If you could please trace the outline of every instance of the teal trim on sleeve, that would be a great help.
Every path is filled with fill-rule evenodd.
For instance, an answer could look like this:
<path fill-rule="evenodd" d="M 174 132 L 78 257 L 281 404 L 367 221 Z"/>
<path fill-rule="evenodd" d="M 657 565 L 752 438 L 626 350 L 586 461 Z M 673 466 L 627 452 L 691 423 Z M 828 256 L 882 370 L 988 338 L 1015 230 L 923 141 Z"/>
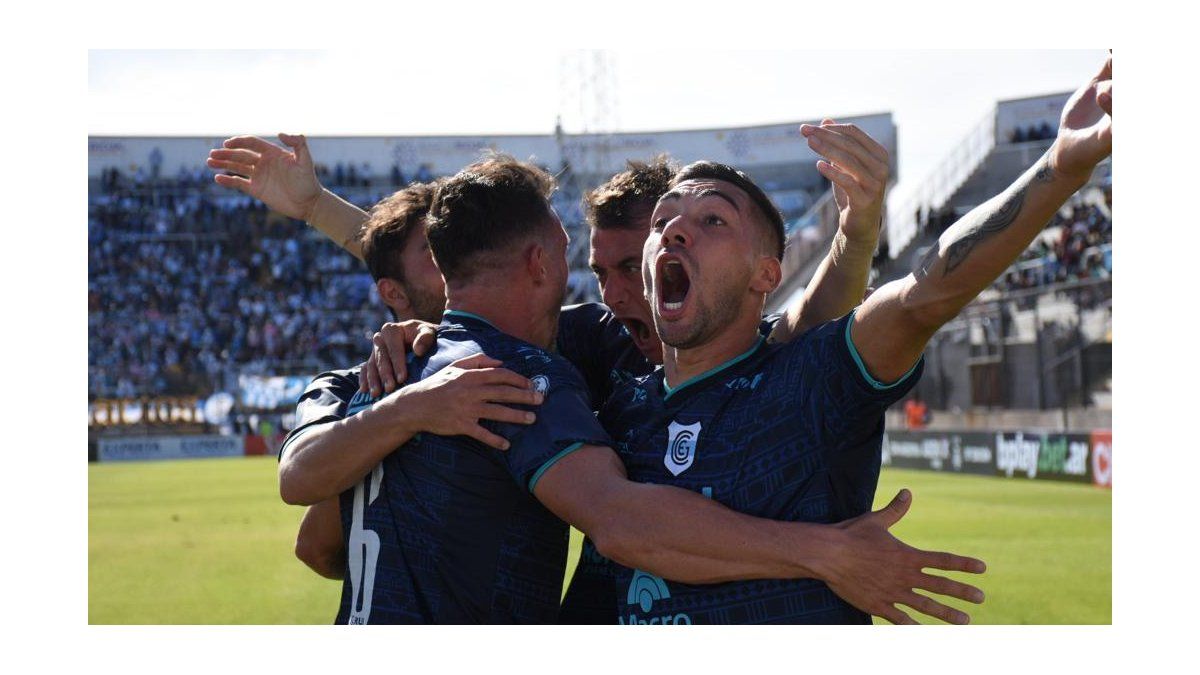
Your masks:
<path fill-rule="evenodd" d="M 554 464 L 564 457 L 582 447 L 585 444 L 581 442 L 576 442 L 563 450 L 545 462 L 535 473 L 530 480 L 528 487 L 531 494 L 534 490 L 535 486 L 545 472 Z"/>
<path fill-rule="evenodd" d="M 919 358 L 908 371 L 893 383 L 885 384 L 875 379 L 868 370 L 851 338 L 851 328 L 857 308 L 850 312 L 845 331 L 845 340 L 849 351 L 852 357 L 865 381 L 869 383 L 874 389 L 881 390 L 891 389 L 904 383 L 916 369 L 920 363 L 923 356 Z"/>
<path fill-rule="evenodd" d="M 491 327 L 495 328 L 494 324 L 480 316 L 472 313 L 459 310 L 446 310 L 442 316 L 447 317 L 470 318 L 482 322 Z"/>
<path fill-rule="evenodd" d="M 663 380 L 663 386 L 665 394 L 664 401 L 672 395 L 686 387 L 716 374 L 744 360 L 750 356 L 762 346 L 766 340 L 766 336 L 760 335 L 758 340 L 751 348 L 734 358 L 716 367 L 698 375 L 690 378 L 678 386 L 673 388 L 667 383 L 665 374 Z"/>

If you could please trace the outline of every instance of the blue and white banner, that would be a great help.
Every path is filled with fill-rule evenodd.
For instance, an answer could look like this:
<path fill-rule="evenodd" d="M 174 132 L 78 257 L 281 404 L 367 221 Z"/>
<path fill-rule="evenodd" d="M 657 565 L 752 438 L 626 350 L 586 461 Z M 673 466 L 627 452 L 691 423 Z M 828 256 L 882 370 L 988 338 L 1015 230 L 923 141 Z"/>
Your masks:
<path fill-rule="evenodd" d="M 240 375 L 238 379 L 239 387 L 239 400 L 245 408 L 269 410 L 286 406 L 295 406 L 311 378 L 303 376 L 272 376 Z"/>
<path fill-rule="evenodd" d="M 244 456 L 244 439 L 240 436 L 197 435 L 193 436 L 136 437 L 102 438 L 98 440 L 98 461 L 133 461 Z"/>

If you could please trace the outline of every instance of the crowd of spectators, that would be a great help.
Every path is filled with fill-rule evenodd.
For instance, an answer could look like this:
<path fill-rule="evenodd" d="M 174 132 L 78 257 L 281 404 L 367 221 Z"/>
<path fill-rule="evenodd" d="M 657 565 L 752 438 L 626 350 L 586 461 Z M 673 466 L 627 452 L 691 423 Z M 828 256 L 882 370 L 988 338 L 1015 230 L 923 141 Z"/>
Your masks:
<path fill-rule="evenodd" d="M 369 354 L 370 336 L 388 316 L 363 265 L 302 223 L 272 212 L 252 197 L 216 186 L 208 169 L 184 169 L 169 176 L 154 168 L 139 168 L 132 171 L 104 170 L 89 192 L 89 306 L 88 379 L 89 399 L 171 395 L 206 395 L 219 390 L 234 391 L 237 374 L 314 374 L 328 367 L 347 367 Z M 340 164 L 316 167 L 322 182 L 365 209 L 409 180 L 426 182 L 436 178 L 425 164 L 406 177 L 396 165 L 387 176 L 372 176 L 369 164 Z M 565 186 L 553 199 L 569 228 L 582 223 L 579 189 Z M 576 286 L 592 281 L 589 273 L 571 279 Z"/>
<path fill-rule="evenodd" d="M 1021 290 L 1074 281 L 1111 278 L 1111 243 L 1112 239 L 1111 220 L 1098 205 L 1076 197 L 1068 207 L 1056 214 L 1043 232 L 994 286 L 1005 291 Z M 1111 206 L 1111 187 L 1104 189 L 1106 204 Z"/>
<path fill-rule="evenodd" d="M 303 224 L 271 212 L 254 199 L 211 185 L 211 175 L 165 180 L 106 172 L 89 201 L 89 343 L 89 398 L 205 394 L 226 387 L 237 372 L 281 374 L 291 371 L 314 373 L 322 367 L 343 366 L 362 360 L 369 346 L 368 336 L 387 315 L 363 266 Z"/>
<path fill-rule="evenodd" d="M 1047 122 L 1043 120 L 1040 124 L 1031 124 L 1026 127 L 1017 127 L 1010 130 L 1008 140 L 1012 143 L 1020 143 L 1030 141 L 1053 140 L 1057 135 L 1057 128 L 1052 126 Z"/>

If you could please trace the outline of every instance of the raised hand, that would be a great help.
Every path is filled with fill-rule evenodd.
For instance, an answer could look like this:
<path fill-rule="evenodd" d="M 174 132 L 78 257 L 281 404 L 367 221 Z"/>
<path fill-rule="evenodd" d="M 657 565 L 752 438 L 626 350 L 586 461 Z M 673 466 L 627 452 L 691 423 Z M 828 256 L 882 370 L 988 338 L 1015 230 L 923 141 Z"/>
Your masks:
<path fill-rule="evenodd" d="M 922 613 L 949 623 L 969 624 L 969 615 L 916 591 L 923 590 L 979 604 L 984 600 L 984 593 L 978 588 L 940 576 L 924 573 L 925 568 L 966 572 L 978 574 L 985 571 L 986 566 L 982 561 L 949 553 L 924 551 L 909 546 L 892 535 L 888 530 L 905 515 L 911 505 L 911 492 L 903 489 L 884 509 L 842 522 L 837 525 L 847 536 L 845 549 L 834 561 L 836 569 L 821 576 L 834 592 L 855 607 L 896 624 L 916 624 L 914 620 L 896 605 L 904 605 Z"/>
<path fill-rule="evenodd" d="M 1062 175 L 1088 177 L 1099 162 L 1112 154 L 1112 59 L 1111 54 L 1096 76 L 1074 93 L 1065 106 L 1062 114 L 1057 138 L 1050 151 L 1050 167 Z"/>
<path fill-rule="evenodd" d="M 393 392 L 407 377 L 406 363 L 408 351 L 418 356 L 424 355 L 436 342 L 436 325 L 414 319 L 401 322 L 386 322 L 372 338 L 373 347 L 371 355 L 361 368 L 359 377 L 360 391 L 367 392 L 376 397 Z"/>
<path fill-rule="evenodd" d="M 304 135 L 280 134 L 278 139 L 293 150 L 289 151 L 260 138 L 251 136 L 237 136 L 225 140 L 222 148 L 210 151 L 207 165 L 211 168 L 238 175 L 215 175 L 215 182 L 225 187 L 236 189 L 260 200 L 272 209 L 293 218 L 308 221 L 322 191 L 322 187 L 316 176 L 312 159 Z"/>
<path fill-rule="evenodd" d="M 860 241 L 869 241 L 873 245 L 879 234 L 885 190 L 890 173 L 889 154 L 885 148 L 853 124 L 837 124 L 831 119 L 824 119 L 820 126 L 804 124 L 800 129 L 810 148 L 824 158 L 816 163 L 818 171 L 833 183 L 834 197 L 839 210 L 839 227 L 847 237 Z"/>

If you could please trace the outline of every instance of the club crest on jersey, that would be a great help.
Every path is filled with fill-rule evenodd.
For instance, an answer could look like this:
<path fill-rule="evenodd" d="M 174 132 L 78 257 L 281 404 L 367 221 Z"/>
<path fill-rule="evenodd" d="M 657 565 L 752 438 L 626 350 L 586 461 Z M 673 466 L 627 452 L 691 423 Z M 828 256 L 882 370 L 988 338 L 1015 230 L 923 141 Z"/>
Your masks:
<path fill-rule="evenodd" d="M 537 375 L 531 379 L 532 386 L 535 391 L 544 395 L 548 392 L 550 385 L 549 378 L 545 375 Z"/>
<path fill-rule="evenodd" d="M 664 458 L 665 467 L 676 477 L 689 468 L 693 463 L 695 455 L 698 436 L 701 430 L 701 423 L 697 422 L 690 425 L 683 425 L 673 421 L 669 426 L 668 446 Z"/>

